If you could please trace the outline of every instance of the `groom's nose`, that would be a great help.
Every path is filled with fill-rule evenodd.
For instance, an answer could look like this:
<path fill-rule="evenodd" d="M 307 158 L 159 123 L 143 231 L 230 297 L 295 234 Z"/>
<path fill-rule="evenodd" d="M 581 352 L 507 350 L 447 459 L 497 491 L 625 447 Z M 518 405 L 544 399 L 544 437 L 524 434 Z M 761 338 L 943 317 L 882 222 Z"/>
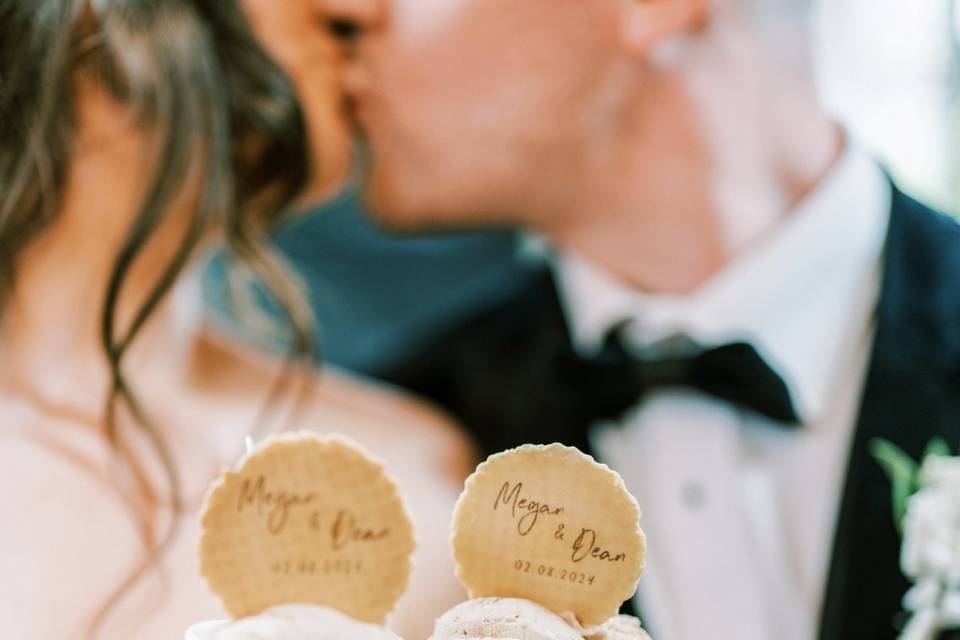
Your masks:
<path fill-rule="evenodd" d="M 364 30 L 369 28 L 384 18 L 386 0 L 318 0 L 318 5 L 337 34 L 343 37 L 351 37 Z"/>

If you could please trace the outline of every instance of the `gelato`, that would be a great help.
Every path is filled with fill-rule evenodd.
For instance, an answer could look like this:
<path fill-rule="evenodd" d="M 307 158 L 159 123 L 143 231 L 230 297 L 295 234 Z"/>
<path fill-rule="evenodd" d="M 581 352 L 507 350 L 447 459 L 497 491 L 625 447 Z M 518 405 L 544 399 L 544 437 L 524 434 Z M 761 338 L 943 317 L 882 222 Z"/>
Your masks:
<path fill-rule="evenodd" d="M 589 628 L 582 628 L 573 616 L 560 616 L 529 600 L 514 598 L 478 598 L 461 603 L 446 613 L 437 620 L 431 640 L 650 640 L 637 619 L 626 616 L 617 616 L 598 626 Z"/>
<path fill-rule="evenodd" d="M 261 614 L 232 621 L 219 621 L 200 623 L 193 626 L 186 632 L 185 640 L 400 640 L 400 638 L 382 627 L 357 621 L 333 609 L 321 606 L 292 604 L 272 607 Z"/>

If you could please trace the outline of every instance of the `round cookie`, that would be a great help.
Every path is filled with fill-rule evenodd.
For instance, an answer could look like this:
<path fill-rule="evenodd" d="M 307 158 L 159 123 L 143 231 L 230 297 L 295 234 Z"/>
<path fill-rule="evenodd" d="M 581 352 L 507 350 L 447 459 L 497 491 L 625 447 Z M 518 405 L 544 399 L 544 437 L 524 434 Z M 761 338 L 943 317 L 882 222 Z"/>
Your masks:
<path fill-rule="evenodd" d="M 644 566 L 645 538 L 639 525 L 640 509 L 618 474 L 575 448 L 556 445 L 527 445 L 491 456 L 470 477 L 455 509 L 452 543 L 458 578 L 469 590 L 471 598 L 495 596 L 532 600 L 555 612 L 573 612 L 583 626 L 599 625 L 615 615 L 621 603 L 633 595 Z"/>
<path fill-rule="evenodd" d="M 276 436 L 249 452 L 235 470 L 226 470 L 210 489 L 201 512 L 200 570 L 231 616 L 237 618 L 255 615 L 270 607 L 290 603 L 327 605 L 357 620 L 381 624 L 407 587 L 415 541 L 410 517 L 395 485 L 381 465 L 354 443 L 340 436 L 322 437 L 307 432 Z"/>

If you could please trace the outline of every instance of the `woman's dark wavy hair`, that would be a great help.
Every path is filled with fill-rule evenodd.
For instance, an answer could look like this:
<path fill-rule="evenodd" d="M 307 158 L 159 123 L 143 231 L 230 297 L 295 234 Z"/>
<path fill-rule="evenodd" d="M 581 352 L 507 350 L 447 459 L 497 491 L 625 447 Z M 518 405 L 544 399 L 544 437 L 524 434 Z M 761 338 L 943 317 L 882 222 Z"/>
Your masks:
<path fill-rule="evenodd" d="M 310 173 L 302 113 L 290 80 L 259 46 L 236 0 L 0 0 L 0 309 L 7 304 L 16 285 L 18 259 L 27 245 L 54 222 L 60 211 L 76 123 L 76 83 L 81 75 L 102 85 L 134 115 L 139 126 L 158 142 L 155 174 L 114 263 L 102 312 L 101 341 L 113 382 L 106 403 L 105 433 L 135 486 L 148 554 L 96 617 L 88 633 L 95 636 L 108 612 L 168 545 L 176 531 L 175 523 L 157 532 L 156 513 L 160 506 L 171 506 L 176 515 L 182 501 L 174 461 L 163 438 L 144 413 L 123 369 L 124 355 L 151 314 L 162 301 L 210 231 L 218 233 L 239 266 L 267 286 L 292 329 L 290 363 L 312 356 L 311 319 L 294 278 L 268 247 L 267 234 L 289 209 Z M 117 310 L 125 279 L 142 250 L 163 223 L 188 184 L 199 193 L 182 243 L 130 323 L 118 327 Z M 165 471 L 167 487 L 159 486 L 132 452 L 129 435 L 116 418 L 119 411 L 126 411 L 137 437 L 146 437 Z M 271 397 L 283 388 L 290 366 L 277 382 Z"/>

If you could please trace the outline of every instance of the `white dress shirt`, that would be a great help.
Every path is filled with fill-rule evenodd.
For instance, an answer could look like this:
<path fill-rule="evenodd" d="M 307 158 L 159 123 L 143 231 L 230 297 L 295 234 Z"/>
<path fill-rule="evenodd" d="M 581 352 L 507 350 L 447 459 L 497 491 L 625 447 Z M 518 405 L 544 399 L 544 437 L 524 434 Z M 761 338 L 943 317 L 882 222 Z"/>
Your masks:
<path fill-rule="evenodd" d="M 883 243 L 889 216 L 891 188 L 879 166 L 851 145 L 826 179 L 762 243 L 739 255 L 693 294 L 681 296 L 638 293 L 574 255 L 562 254 L 553 261 L 559 289 L 576 347 L 586 353 L 596 349 L 611 326 L 628 320 L 626 340 L 637 348 L 680 333 L 708 346 L 746 339 L 786 381 L 803 426 L 793 430 L 771 424 L 768 419 L 697 391 L 676 389 L 649 392 L 618 424 L 596 424 L 590 436 L 598 456 L 620 472 L 640 503 L 648 545 L 647 566 L 637 594 L 648 626 L 655 640 L 811 640 L 816 637 L 839 502 L 874 329 L 872 312 L 878 297 Z"/>

